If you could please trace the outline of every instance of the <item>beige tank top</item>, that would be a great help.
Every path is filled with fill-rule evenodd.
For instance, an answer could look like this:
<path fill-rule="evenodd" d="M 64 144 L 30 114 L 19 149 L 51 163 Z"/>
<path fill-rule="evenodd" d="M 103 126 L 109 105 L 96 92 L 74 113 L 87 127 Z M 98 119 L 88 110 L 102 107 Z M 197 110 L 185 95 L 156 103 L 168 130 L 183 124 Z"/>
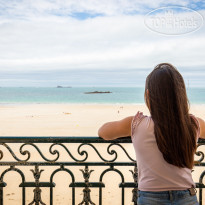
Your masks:
<path fill-rule="evenodd" d="M 191 170 L 187 168 L 180 168 L 171 164 L 167 163 L 164 159 L 162 154 L 158 148 L 155 137 L 154 132 L 154 122 L 150 116 L 145 116 L 142 112 L 138 112 L 134 117 L 132 121 L 132 126 L 131 128 L 132 132 L 131 136 L 136 155 L 136 158 L 138 170 L 138 189 L 142 191 L 157 191 L 180 190 L 184 190 L 190 188 L 192 185 L 195 186 L 195 184 L 192 178 Z M 199 138 L 200 129 L 197 136 Z"/>

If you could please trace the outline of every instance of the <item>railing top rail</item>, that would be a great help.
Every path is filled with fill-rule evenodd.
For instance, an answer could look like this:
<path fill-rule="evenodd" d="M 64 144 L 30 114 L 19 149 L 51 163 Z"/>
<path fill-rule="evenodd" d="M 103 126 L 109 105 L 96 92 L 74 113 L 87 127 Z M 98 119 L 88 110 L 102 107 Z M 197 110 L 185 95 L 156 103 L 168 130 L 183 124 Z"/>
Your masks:
<path fill-rule="evenodd" d="M 111 140 L 107 141 L 99 137 L 95 137 L 87 136 L 84 137 L 80 136 L 54 136 L 50 137 L 48 136 L 23 136 L 25 137 L 19 136 L 0 136 L 0 143 L 131 143 L 131 137 L 129 136 L 121 138 L 115 140 Z M 205 139 L 199 139 L 198 142 L 199 143 L 205 144 Z"/>
<path fill-rule="evenodd" d="M 115 140 L 111 140 L 107 141 L 99 137 L 95 137 L 87 136 L 84 137 L 80 136 L 51 136 L 53 137 L 47 136 L 23 136 L 25 137 L 17 136 L 0 136 L 0 143 L 131 143 L 131 137 L 127 136 L 129 137 L 120 138 Z"/>

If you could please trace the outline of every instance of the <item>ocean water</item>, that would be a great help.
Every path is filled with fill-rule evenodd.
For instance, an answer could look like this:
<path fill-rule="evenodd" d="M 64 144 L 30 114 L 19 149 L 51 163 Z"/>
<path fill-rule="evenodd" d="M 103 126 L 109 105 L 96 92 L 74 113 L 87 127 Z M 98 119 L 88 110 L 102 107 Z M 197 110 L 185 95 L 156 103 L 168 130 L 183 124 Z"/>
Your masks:
<path fill-rule="evenodd" d="M 0 87 L 0 103 L 4 104 L 33 103 L 87 103 L 108 104 L 112 103 L 116 104 L 121 103 L 129 103 L 133 104 L 138 103 L 144 103 L 144 87 L 80 87 L 64 88 L 50 87 L 46 88 L 40 87 L 42 88 L 34 87 Z M 187 92 L 190 103 L 199 104 L 205 104 L 205 88 L 188 88 Z M 85 92 L 92 92 L 95 91 L 109 91 L 112 93 L 92 94 L 85 94 Z"/>

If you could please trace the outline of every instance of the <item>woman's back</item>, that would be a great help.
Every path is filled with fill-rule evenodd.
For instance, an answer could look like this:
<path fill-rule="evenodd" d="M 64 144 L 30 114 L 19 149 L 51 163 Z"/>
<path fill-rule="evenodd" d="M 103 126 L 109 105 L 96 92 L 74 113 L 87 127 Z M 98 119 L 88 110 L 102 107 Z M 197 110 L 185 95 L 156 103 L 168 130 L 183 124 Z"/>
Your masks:
<path fill-rule="evenodd" d="M 169 163 L 165 161 L 162 154 L 159 149 L 157 145 L 156 140 L 154 133 L 154 123 L 151 117 L 142 114 L 144 113 L 138 112 L 133 119 L 132 124 L 132 139 L 136 154 L 136 158 L 138 170 L 138 186 L 139 190 L 144 191 L 156 191 L 179 190 L 184 190 L 189 188 L 195 185 L 192 179 L 191 172 L 190 168 L 180 168 Z"/>

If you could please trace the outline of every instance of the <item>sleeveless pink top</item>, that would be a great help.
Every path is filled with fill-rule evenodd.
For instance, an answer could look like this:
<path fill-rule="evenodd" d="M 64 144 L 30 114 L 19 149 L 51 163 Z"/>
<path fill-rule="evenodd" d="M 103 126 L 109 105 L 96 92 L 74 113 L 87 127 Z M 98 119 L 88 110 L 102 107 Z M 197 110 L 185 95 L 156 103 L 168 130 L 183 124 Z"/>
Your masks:
<path fill-rule="evenodd" d="M 154 123 L 151 117 L 143 115 L 143 113 L 138 111 L 138 112 L 134 117 L 132 121 L 132 132 L 131 136 L 136 155 L 136 158 L 138 170 L 138 189 L 142 191 L 157 191 L 180 190 L 184 190 L 190 188 L 192 185 L 195 186 L 195 184 L 192 178 L 191 170 L 187 168 L 178 168 L 178 167 L 168 163 L 165 161 L 162 154 L 158 148 L 155 137 L 154 132 Z M 199 136 L 200 131 L 199 129 L 197 138 Z M 192 115 L 197 122 L 199 121 Z"/>

